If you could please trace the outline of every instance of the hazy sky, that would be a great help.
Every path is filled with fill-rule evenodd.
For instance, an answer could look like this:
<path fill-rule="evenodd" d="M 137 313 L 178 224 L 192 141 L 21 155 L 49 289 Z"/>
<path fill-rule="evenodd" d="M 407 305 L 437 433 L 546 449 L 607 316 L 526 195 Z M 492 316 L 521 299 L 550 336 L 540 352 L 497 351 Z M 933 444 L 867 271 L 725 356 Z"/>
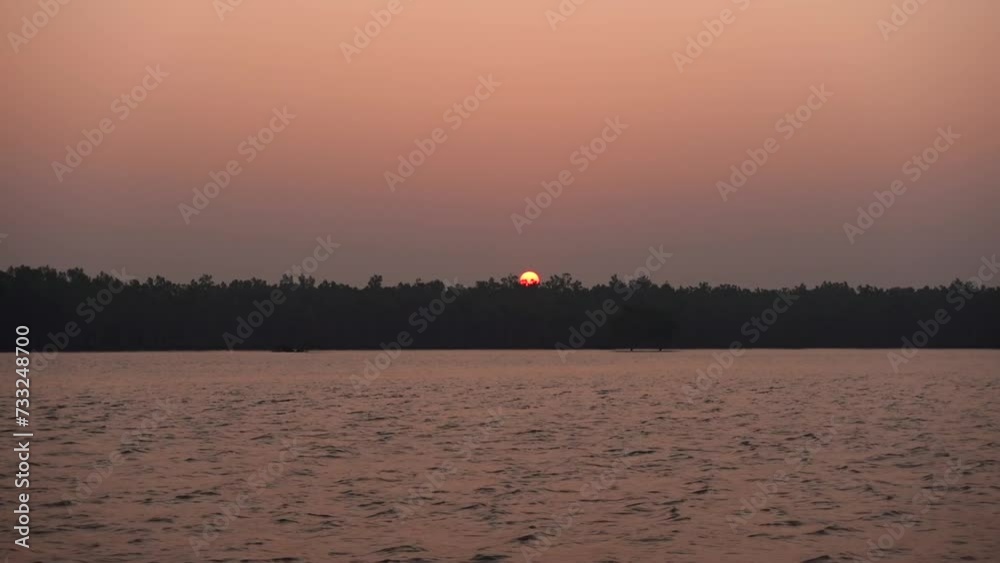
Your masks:
<path fill-rule="evenodd" d="M 311 253 L 319 236 L 342 244 L 314 276 L 356 284 L 379 272 L 388 281 L 453 277 L 466 282 L 534 268 L 544 276 L 567 271 L 589 283 L 632 271 L 646 259 L 650 245 L 674 254 L 654 280 L 775 286 L 831 280 L 888 285 L 934 284 L 975 274 L 981 257 L 1000 253 L 997 129 L 998 44 L 996 0 L 929 0 L 912 14 L 898 13 L 892 30 L 893 6 L 918 6 L 914 0 L 812 0 L 586 1 L 562 21 L 559 0 L 427 0 L 247 1 L 227 12 L 207 0 L 70 2 L 44 17 L 36 0 L 2 3 L 4 114 L 0 264 L 120 269 L 141 277 L 160 274 L 182 282 L 207 272 L 219 279 L 256 276 L 272 280 Z M 844 228 L 898 179 L 904 192 L 851 244 Z M 573 182 L 519 233 L 512 218 L 565 170 Z M 181 213 L 212 178 L 231 165 L 240 171 L 197 215 Z M 748 150 L 769 159 L 724 201 L 719 186 L 748 157 Z M 402 183 L 386 181 L 417 145 L 434 148 Z M 88 145 L 88 136 L 101 142 L 78 162 L 65 146 Z M 937 142 L 933 164 L 909 163 Z M 617 119 L 628 128 L 614 133 L 605 123 Z M 811 102 L 794 123 L 784 116 Z M 295 118 L 271 119 L 285 107 Z M 959 138 L 937 139 L 949 127 Z M 577 152 L 591 144 L 603 154 Z"/>

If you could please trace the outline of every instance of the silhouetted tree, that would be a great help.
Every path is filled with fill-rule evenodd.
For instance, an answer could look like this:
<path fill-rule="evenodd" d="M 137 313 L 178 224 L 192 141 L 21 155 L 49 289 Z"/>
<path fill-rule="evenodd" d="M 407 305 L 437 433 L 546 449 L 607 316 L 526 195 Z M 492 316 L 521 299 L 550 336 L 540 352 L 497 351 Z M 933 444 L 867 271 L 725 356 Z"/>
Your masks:
<path fill-rule="evenodd" d="M 812 288 L 750 289 L 729 285 L 676 287 L 642 278 L 626 281 L 614 276 L 606 283 L 587 287 L 567 274 L 552 276 L 537 288 L 520 287 L 516 274 L 480 281 L 454 291 L 456 299 L 435 314 L 428 309 L 447 287 L 440 281 L 402 283 L 387 288 L 376 274 L 361 288 L 300 275 L 297 280 L 285 275 L 276 285 L 256 278 L 220 284 L 207 275 L 183 284 L 158 277 L 119 284 L 107 273 L 91 276 L 77 267 L 66 271 L 22 266 L 0 271 L 0 309 L 12 336 L 14 326 L 27 323 L 32 331 L 32 347 L 40 347 L 60 339 L 69 322 L 78 325 L 79 334 L 67 340 L 69 350 L 225 349 L 224 333 L 235 334 L 241 322 L 260 321 L 238 349 L 310 348 L 317 349 L 370 349 L 394 341 L 402 330 L 412 333 L 414 348 L 552 348 L 558 343 L 568 344 L 573 330 L 586 329 L 585 348 L 727 347 L 737 340 L 745 347 L 898 347 L 943 309 L 949 318 L 926 343 L 930 347 L 1000 348 L 1000 288 L 981 289 L 960 279 L 946 286 L 915 288 L 883 288 L 827 282 Z M 587 325 L 610 300 L 616 311 L 592 331 Z M 764 314 L 785 296 L 795 296 L 785 312 Z M 4 350 L 12 349 L 14 338 L 3 339 Z M 278 290 L 280 303 L 269 303 Z"/>

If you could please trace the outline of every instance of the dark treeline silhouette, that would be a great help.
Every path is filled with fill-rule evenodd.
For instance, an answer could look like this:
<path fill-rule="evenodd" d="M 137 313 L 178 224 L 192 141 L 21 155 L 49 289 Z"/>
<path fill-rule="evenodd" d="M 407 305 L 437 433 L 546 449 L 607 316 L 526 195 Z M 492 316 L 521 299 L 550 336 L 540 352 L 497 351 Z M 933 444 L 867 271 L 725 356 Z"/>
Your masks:
<path fill-rule="evenodd" d="M 927 339 L 916 336 L 917 347 L 1000 348 L 1000 288 L 983 289 L 957 280 L 949 286 L 889 289 L 836 283 L 771 290 L 747 289 L 730 285 L 677 287 L 640 278 L 626 283 L 613 276 L 609 283 L 586 287 L 566 274 L 549 278 L 538 288 L 522 288 L 514 275 L 448 289 L 440 280 L 383 286 L 381 276 L 375 276 L 362 288 L 304 277 L 294 280 L 286 276 L 277 285 L 257 279 L 218 283 L 207 276 L 179 285 L 161 277 L 123 282 L 106 273 L 89 277 L 81 268 L 67 271 L 22 266 L 0 271 L 0 309 L 10 329 L 3 349 L 13 349 L 15 325 L 29 325 L 35 350 L 49 344 L 67 350 L 161 350 L 250 349 L 372 349 L 395 341 L 404 330 L 411 341 L 403 347 L 471 349 L 580 347 L 589 348 L 723 348 L 738 340 L 746 347 L 899 347 L 918 332 L 932 333 Z"/>

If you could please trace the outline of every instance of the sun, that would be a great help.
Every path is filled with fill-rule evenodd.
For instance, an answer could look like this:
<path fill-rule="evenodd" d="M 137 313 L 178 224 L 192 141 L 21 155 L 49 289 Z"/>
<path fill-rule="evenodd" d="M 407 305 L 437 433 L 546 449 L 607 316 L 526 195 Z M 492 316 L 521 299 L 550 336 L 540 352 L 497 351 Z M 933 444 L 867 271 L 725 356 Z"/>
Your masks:
<path fill-rule="evenodd" d="M 535 287 L 539 285 L 540 281 L 539 275 L 533 271 L 527 271 L 522 273 L 519 279 L 520 285 L 527 287 Z"/>

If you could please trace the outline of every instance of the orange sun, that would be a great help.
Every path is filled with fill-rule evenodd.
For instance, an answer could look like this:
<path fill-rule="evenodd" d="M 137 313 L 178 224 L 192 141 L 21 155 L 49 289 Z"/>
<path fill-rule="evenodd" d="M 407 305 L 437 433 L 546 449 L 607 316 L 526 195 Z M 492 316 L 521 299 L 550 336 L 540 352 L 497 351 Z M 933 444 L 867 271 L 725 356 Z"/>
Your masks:
<path fill-rule="evenodd" d="M 520 275 L 519 284 L 526 287 L 534 287 L 540 285 L 540 279 L 538 274 L 533 271 L 527 271 Z"/>

